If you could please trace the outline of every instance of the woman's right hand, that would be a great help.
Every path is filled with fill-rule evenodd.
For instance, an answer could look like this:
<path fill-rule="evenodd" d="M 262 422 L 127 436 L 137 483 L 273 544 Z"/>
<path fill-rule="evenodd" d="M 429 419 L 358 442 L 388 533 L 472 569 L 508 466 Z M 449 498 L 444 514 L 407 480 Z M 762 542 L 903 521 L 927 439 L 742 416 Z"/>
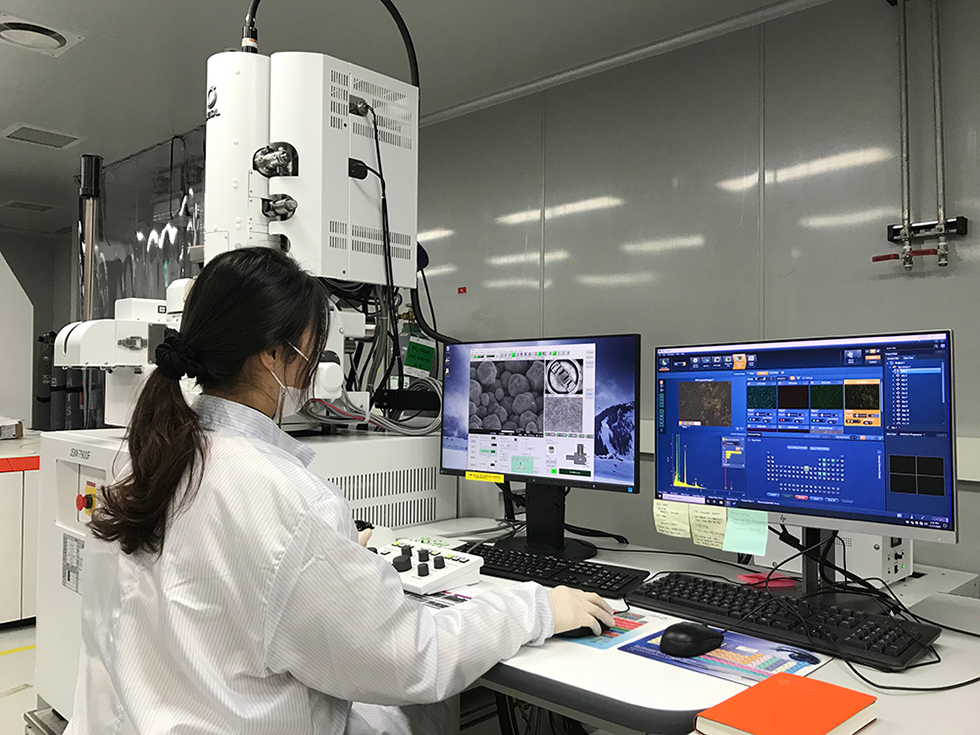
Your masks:
<path fill-rule="evenodd" d="M 599 595 L 563 586 L 548 590 L 549 599 L 551 603 L 555 624 L 554 635 L 585 626 L 591 628 L 597 636 L 602 633 L 600 621 L 610 627 L 614 627 L 613 610 Z"/>

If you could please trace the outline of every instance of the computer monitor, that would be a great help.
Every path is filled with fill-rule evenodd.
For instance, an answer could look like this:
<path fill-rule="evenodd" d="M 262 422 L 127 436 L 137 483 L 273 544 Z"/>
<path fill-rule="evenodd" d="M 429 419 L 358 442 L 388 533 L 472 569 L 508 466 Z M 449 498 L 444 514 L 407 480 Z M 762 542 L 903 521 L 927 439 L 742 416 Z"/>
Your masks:
<path fill-rule="evenodd" d="M 656 499 L 769 511 L 770 523 L 956 543 L 958 530 L 955 486 L 952 336 L 950 331 L 657 348 L 656 355 Z"/>
<path fill-rule="evenodd" d="M 629 493 L 638 492 L 638 426 L 636 418 L 639 390 L 639 334 L 450 344 L 445 354 L 441 472 L 500 482 L 514 480 L 526 483 L 527 536 L 509 541 L 503 545 L 568 558 L 588 558 L 596 553 L 593 545 L 564 538 L 564 499 L 568 488 L 588 488 Z"/>

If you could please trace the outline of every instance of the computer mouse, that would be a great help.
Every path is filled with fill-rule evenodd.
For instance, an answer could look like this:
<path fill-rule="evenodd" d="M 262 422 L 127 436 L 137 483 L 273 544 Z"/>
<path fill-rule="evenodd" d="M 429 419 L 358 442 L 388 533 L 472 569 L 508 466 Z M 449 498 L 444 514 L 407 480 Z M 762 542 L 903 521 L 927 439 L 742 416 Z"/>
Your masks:
<path fill-rule="evenodd" d="M 587 626 L 582 626 L 555 635 L 556 637 L 573 639 L 586 637 L 595 636 L 595 633 L 591 627 Z M 599 620 L 602 631 L 603 633 L 611 628 Z"/>
<path fill-rule="evenodd" d="M 720 647 L 724 640 L 722 633 L 703 624 L 690 622 L 682 622 L 670 626 L 664 630 L 659 645 L 662 652 L 670 656 L 683 658 L 699 656 Z"/>

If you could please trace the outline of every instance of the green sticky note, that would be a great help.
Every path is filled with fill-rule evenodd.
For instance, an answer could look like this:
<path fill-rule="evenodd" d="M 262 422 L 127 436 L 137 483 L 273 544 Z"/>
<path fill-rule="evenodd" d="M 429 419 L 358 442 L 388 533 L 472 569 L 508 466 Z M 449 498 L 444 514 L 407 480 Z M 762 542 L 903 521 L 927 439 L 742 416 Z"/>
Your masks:
<path fill-rule="evenodd" d="M 768 513 L 764 511 L 735 508 L 728 508 L 723 547 L 723 551 L 751 554 L 757 556 L 765 556 L 768 534 Z"/>

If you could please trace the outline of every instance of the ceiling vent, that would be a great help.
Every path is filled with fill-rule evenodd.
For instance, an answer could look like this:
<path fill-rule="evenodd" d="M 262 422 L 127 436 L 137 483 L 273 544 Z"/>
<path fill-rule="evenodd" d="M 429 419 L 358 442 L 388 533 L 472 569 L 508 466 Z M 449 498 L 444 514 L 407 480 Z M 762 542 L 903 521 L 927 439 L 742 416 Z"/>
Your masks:
<path fill-rule="evenodd" d="M 59 150 L 64 150 L 84 140 L 85 138 L 64 133 L 40 128 L 22 123 L 18 123 L 0 132 L 0 137 L 20 142 L 29 143 Z"/>
<path fill-rule="evenodd" d="M 56 208 L 52 205 L 42 204 L 38 203 L 10 200 L 0 205 L 0 209 L 27 212 L 40 214 L 48 212 Z"/>
<path fill-rule="evenodd" d="M 43 54 L 50 56 L 57 57 L 82 40 L 83 36 L 64 30 L 58 30 L 20 18 L 0 13 L 0 43 Z"/>

